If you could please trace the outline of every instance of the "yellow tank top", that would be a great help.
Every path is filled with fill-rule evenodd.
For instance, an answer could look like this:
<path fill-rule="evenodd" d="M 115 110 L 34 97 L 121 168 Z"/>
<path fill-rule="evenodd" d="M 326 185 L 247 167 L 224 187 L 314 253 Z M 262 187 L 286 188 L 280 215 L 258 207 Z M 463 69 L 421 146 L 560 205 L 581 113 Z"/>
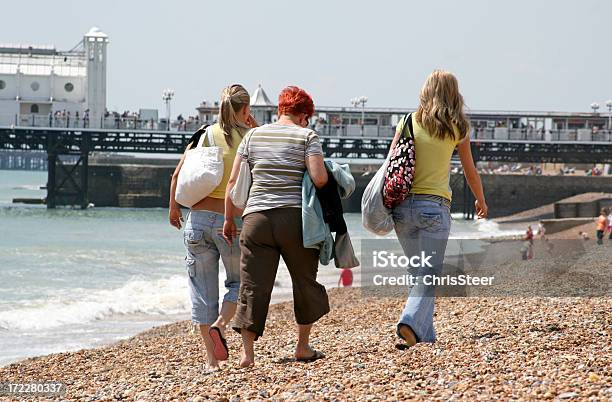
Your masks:
<path fill-rule="evenodd" d="M 415 176 L 411 190 L 411 194 L 425 194 L 441 196 L 449 200 L 452 200 L 452 191 L 449 186 L 450 164 L 451 157 L 456 146 L 461 141 L 459 138 L 459 132 L 455 126 L 455 132 L 457 139 L 448 138 L 441 140 L 430 135 L 429 132 L 419 125 L 416 120 L 415 113 L 411 113 L 415 140 L 416 163 L 415 166 Z M 404 123 L 398 124 L 398 130 L 403 130 Z M 403 135 L 409 135 L 407 128 Z"/>
<path fill-rule="evenodd" d="M 237 149 L 242 140 L 242 136 L 249 130 L 247 129 L 232 130 L 232 146 L 229 147 L 219 124 L 215 123 L 213 126 L 213 133 L 215 144 L 223 149 L 224 174 L 221 182 L 209 196 L 213 198 L 224 199 L 227 184 L 229 180 Z"/>

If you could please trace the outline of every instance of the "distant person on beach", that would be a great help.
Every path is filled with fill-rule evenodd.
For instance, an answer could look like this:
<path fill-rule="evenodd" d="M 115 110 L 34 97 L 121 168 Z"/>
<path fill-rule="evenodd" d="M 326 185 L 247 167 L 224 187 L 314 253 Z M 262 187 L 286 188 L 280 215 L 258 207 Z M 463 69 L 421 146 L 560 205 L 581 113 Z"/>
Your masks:
<path fill-rule="evenodd" d="M 607 218 L 607 225 L 609 236 L 609 240 L 612 240 L 612 208 L 610 208 L 609 211 Z"/>
<path fill-rule="evenodd" d="M 487 218 L 487 206 L 481 182 L 472 157 L 469 135 L 470 125 L 464 113 L 464 102 L 459 90 L 457 79 L 449 72 L 436 70 L 428 77 L 420 93 L 420 103 L 415 113 L 411 114 L 412 123 L 415 140 L 416 162 L 415 175 L 409 197 L 392 210 L 396 233 L 404 252 L 407 257 L 425 254 L 431 257 L 430 262 L 432 267 L 425 266 L 410 273 L 417 279 L 416 283 L 411 289 L 404 309 L 397 325 L 397 335 L 407 343 L 398 345 L 399 348 L 409 347 L 419 342 L 435 342 L 436 336 L 433 321 L 435 294 L 435 285 L 424 285 L 423 275 L 440 274 L 451 226 L 449 174 L 451 157 L 455 148 L 457 148 L 466 179 L 475 197 L 475 207 L 478 218 Z M 391 145 L 391 151 L 404 132 L 406 121 L 400 121 Z"/>
<path fill-rule="evenodd" d="M 191 207 L 184 229 L 184 241 L 187 251 L 186 262 L 192 307 L 191 317 L 194 324 L 198 326 L 207 354 L 207 369 L 218 369 L 220 360 L 228 359 L 228 352 L 224 336 L 225 330 L 235 313 L 240 281 L 240 249 L 237 239 L 229 245 L 222 236 L 222 230 L 225 219 L 241 222 L 237 212 L 225 218 L 224 197 L 235 155 L 242 138 L 250 128 L 257 125 L 250 113 L 250 97 L 247 91 L 240 85 L 235 84 L 224 89 L 221 98 L 218 122 L 212 126 L 215 145 L 223 148 L 224 173 L 220 184 L 211 194 Z M 180 206 L 175 200 L 177 181 L 185 156 L 183 155 L 176 168 L 171 180 L 169 220 L 172 226 L 181 229 L 183 219 Z M 226 273 L 225 287 L 226 292 L 219 312 L 219 259 L 221 259 Z M 202 128 L 193 135 L 187 146 L 187 150 L 197 146 L 205 130 Z"/>
<path fill-rule="evenodd" d="M 528 260 L 529 258 L 529 251 L 530 245 L 528 241 L 524 241 L 522 244 L 520 249 L 522 260 Z"/>
<path fill-rule="evenodd" d="M 546 232 L 544 224 L 540 221 L 538 224 L 538 232 L 537 232 L 541 239 L 546 239 Z"/>
<path fill-rule="evenodd" d="M 229 195 L 237 179 L 243 157 L 249 163 L 252 175 L 252 183 L 246 207 L 243 213 L 243 229 L 240 236 L 241 258 L 241 283 L 238 308 L 233 327 L 242 337 L 244 347 L 240 364 L 244 368 L 254 364 L 254 342 L 263 334 L 272 292 L 281 256 L 285 262 L 292 280 L 295 318 L 298 325 L 298 338 L 295 354 L 296 361 L 308 362 L 324 357 L 322 353 L 312 348 L 308 341 L 313 324 L 330 311 L 328 297 L 324 286 L 317 282 L 319 249 L 303 247 L 302 222 L 302 179 L 307 170 L 316 188 L 321 188 L 327 183 L 328 177 L 324 164 L 322 148 L 317 133 L 307 127 L 314 112 L 314 104 L 309 94 L 299 87 L 291 86 L 282 90 L 279 97 L 277 122 L 261 126 L 246 136 L 239 147 L 227 189 L 225 217 L 234 213 L 235 207 Z M 226 219 L 223 232 L 228 241 L 232 241 L 237 237 L 236 227 L 232 220 Z"/>
<path fill-rule="evenodd" d="M 597 220 L 596 228 L 597 244 L 602 245 L 604 236 L 607 229 L 607 222 L 608 224 L 607 215 L 607 210 L 603 207 L 600 212 L 600 214 Z"/>
<path fill-rule="evenodd" d="M 532 259 L 534 255 L 533 251 L 534 237 L 534 233 L 532 228 L 529 224 L 524 238 L 525 241 L 528 246 L 526 255 L 527 259 Z"/>
<path fill-rule="evenodd" d="M 351 287 L 353 282 L 353 274 L 351 269 L 347 268 L 343 268 L 341 271 L 340 276 L 338 282 L 338 286 L 339 288 L 341 284 L 344 287 Z"/>

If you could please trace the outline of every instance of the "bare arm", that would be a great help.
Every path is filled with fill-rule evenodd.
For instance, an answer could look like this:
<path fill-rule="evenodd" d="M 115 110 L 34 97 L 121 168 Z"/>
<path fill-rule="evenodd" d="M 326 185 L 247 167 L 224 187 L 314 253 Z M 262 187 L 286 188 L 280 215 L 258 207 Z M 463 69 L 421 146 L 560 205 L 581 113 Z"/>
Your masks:
<path fill-rule="evenodd" d="M 459 155 L 463 168 L 465 177 L 470 188 L 476 199 L 476 204 L 477 213 L 479 218 L 486 218 L 488 211 L 480 177 L 474 163 L 471 151 L 470 140 L 468 136 L 461 142 L 457 146 Z"/>
<path fill-rule="evenodd" d="M 230 196 L 231 191 L 235 185 L 239 175 L 242 158 L 239 154 L 237 154 L 234 161 L 228 183 L 226 189 L 224 203 L 225 203 L 224 212 L 224 216 L 223 237 L 230 246 L 237 235 L 237 228 L 234 220 L 234 216 L 239 210 L 234 204 Z"/>
<path fill-rule="evenodd" d="M 180 208 L 180 204 L 177 203 L 175 199 L 177 183 L 178 177 L 184 161 L 186 154 L 192 147 L 192 143 L 190 143 L 181 157 L 172 175 L 171 180 L 170 188 L 169 211 L 169 216 L 170 224 L 178 229 L 182 228 L 181 227 L 181 222 L 183 221 L 182 214 Z"/>
<path fill-rule="evenodd" d="M 232 168 L 228 182 L 226 187 L 225 198 L 225 220 L 231 220 L 236 213 L 237 209 L 233 203 L 230 196 L 231 191 L 235 185 L 239 175 L 240 167 L 242 160 L 243 160 L 241 156 L 237 154 L 235 158 L 233 163 Z"/>
<path fill-rule="evenodd" d="M 316 188 L 322 188 L 326 184 L 328 180 L 328 176 L 327 171 L 324 165 L 323 155 L 318 154 L 306 157 L 305 162 L 307 170 Z"/>

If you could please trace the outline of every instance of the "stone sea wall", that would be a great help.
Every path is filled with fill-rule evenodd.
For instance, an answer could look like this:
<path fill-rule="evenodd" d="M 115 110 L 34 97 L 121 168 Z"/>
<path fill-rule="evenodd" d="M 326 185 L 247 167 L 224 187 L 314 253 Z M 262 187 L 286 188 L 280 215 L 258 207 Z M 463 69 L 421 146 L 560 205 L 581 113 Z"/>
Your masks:
<path fill-rule="evenodd" d="M 589 192 L 612 192 L 612 177 L 562 176 L 487 175 L 483 175 L 482 180 L 492 218 L 542 206 L 577 194 Z M 116 165 L 110 164 L 91 164 L 89 174 L 89 201 L 99 207 L 167 207 L 169 198 L 169 185 L 174 166 L 129 164 Z M 360 172 L 355 172 L 357 188 L 352 197 L 345 202 L 346 212 L 359 212 L 361 196 L 372 175 L 364 175 Z M 463 203 L 463 182 L 459 177 L 451 179 L 453 190 L 453 212 L 461 212 Z"/>

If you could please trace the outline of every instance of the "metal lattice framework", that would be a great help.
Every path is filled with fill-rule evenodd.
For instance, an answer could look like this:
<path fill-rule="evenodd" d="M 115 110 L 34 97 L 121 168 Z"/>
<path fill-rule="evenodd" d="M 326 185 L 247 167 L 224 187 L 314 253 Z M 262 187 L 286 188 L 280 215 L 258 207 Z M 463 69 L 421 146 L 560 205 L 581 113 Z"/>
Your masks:
<path fill-rule="evenodd" d="M 167 131 L 123 130 L 68 129 L 42 128 L 0 128 L 0 149 L 11 150 L 33 150 L 48 151 L 52 149 L 61 154 L 80 154 L 85 146 L 89 152 L 144 153 L 153 153 L 178 154 L 183 152 L 191 134 Z"/>
<path fill-rule="evenodd" d="M 192 134 L 187 132 L 159 131 L 122 129 L 118 130 L 38 128 L 20 128 L 0 128 L 0 149 L 9 150 L 25 150 L 52 151 L 58 154 L 81 154 L 85 148 L 89 152 L 142 153 L 181 154 Z M 612 163 L 612 143 L 606 142 L 555 141 L 485 140 L 474 140 L 472 144 L 475 160 L 486 161 L 539 163 Z M 325 157 L 338 158 L 367 159 L 385 159 L 392 139 L 388 138 L 320 137 Z"/>
<path fill-rule="evenodd" d="M 47 207 L 52 209 L 60 202 L 87 207 L 88 175 L 88 156 L 92 152 L 179 154 L 183 152 L 192 133 L 187 132 L 159 131 L 119 129 L 115 130 L 66 128 L 0 127 L 0 150 L 43 151 L 48 155 Z M 472 141 L 472 151 L 475 160 L 486 161 L 540 163 L 544 162 L 557 163 L 612 163 L 612 143 L 608 142 L 497 140 L 479 140 Z M 332 158 L 382 160 L 386 157 L 392 138 L 320 137 L 325 157 Z M 467 216 L 473 216 L 473 199 L 464 196 L 463 212 Z M 73 155 L 74 163 L 66 163 L 61 155 Z M 463 181 L 464 195 L 470 193 Z"/>

